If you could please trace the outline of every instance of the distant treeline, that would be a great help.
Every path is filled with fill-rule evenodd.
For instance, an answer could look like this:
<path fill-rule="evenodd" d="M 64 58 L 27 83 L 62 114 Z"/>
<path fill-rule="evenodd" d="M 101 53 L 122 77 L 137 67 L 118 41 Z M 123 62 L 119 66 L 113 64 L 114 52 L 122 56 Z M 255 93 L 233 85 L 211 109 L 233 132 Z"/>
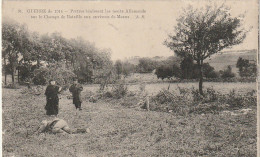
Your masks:
<path fill-rule="evenodd" d="M 197 80 L 199 77 L 199 73 L 198 64 L 194 63 L 192 59 L 188 58 L 181 58 L 172 56 L 167 59 L 159 61 L 149 58 L 140 58 L 137 65 L 132 64 L 127 61 L 123 61 L 117 60 L 114 64 L 118 78 L 122 75 L 127 76 L 131 73 L 149 73 L 154 72 L 157 76 L 157 78 L 162 80 L 167 79 L 188 80 Z M 231 65 L 229 65 L 225 68 L 221 70 L 217 71 L 208 63 L 204 63 L 202 68 L 203 70 L 203 77 L 208 81 L 235 81 L 240 80 L 244 81 L 247 80 L 251 81 L 253 80 L 255 81 L 257 69 L 256 66 L 256 62 L 253 62 L 247 59 L 244 59 L 240 56 L 235 64 L 239 71 L 237 76 L 233 71 Z M 237 79 L 231 79 L 235 77 Z"/>
<path fill-rule="evenodd" d="M 108 49 L 101 50 L 91 43 L 79 37 L 75 39 L 67 39 L 57 32 L 50 34 L 39 35 L 39 33 L 29 31 L 26 25 L 22 25 L 9 19 L 3 19 L 2 36 L 2 47 L 3 73 L 5 76 L 5 81 L 7 75 L 11 75 L 13 84 L 15 81 L 15 75 L 18 75 L 18 83 L 27 82 L 39 85 L 44 85 L 51 79 L 55 79 L 59 84 L 64 85 L 69 84 L 74 77 L 77 77 L 81 83 L 101 83 L 105 84 L 122 78 L 121 76 L 127 77 L 132 73 L 149 73 L 153 72 L 157 75 L 158 79 L 173 78 L 182 79 L 198 79 L 200 71 L 197 64 L 190 58 L 183 58 L 172 56 L 164 60 L 156 60 L 149 58 L 140 58 L 137 65 L 131 64 L 130 62 L 118 60 L 113 64 L 113 63 L 110 57 L 111 51 Z M 208 63 L 202 64 L 203 77 L 208 79 L 223 78 L 221 79 L 232 78 L 236 76 L 232 71 L 231 66 L 228 66 L 224 69 L 217 71 Z M 256 63 L 240 57 L 237 61 L 236 67 L 238 68 L 240 77 L 256 77 Z"/>

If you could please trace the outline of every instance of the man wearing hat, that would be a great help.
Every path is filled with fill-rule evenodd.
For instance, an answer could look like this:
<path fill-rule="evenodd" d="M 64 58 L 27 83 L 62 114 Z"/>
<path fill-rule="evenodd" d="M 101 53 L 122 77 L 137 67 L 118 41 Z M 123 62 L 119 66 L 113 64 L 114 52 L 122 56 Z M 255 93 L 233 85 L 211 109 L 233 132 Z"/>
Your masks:
<path fill-rule="evenodd" d="M 77 79 L 75 78 L 74 77 L 73 83 L 69 89 L 69 90 L 72 94 L 73 98 L 73 104 L 75 105 L 76 109 L 82 110 L 81 105 L 82 101 L 81 96 L 81 92 L 83 89 L 83 87 L 79 84 Z"/>

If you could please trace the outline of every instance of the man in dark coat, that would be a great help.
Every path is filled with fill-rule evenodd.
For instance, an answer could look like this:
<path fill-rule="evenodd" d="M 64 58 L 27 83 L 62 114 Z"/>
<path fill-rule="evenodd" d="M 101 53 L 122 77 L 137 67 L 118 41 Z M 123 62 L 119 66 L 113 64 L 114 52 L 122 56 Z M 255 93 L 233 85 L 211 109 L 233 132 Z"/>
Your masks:
<path fill-rule="evenodd" d="M 51 83 L 47 86 L 45 93 L 47 102 L 45 108 L 47 116 L 48 115 L 53 115 L 57 116 L 58 112 L 59 104 L 59 99 L 58 94 L 61 90 L 62 89 L 55 85 L 57 83 L 53 80 L 48 81 Z"/>
<path fill-rule="evenodd" d="M 76 109 L 82 110 L 81 105 L 82 101 L 81 96 L 81 92 L 83 89 L 83 87 L 79 84 L 77 79 L 74 79 L 74 81 L 70 88 L 69 87 L 69 91 L 72 93 L 73 99 L 73 104 L 75 105 Z"/>

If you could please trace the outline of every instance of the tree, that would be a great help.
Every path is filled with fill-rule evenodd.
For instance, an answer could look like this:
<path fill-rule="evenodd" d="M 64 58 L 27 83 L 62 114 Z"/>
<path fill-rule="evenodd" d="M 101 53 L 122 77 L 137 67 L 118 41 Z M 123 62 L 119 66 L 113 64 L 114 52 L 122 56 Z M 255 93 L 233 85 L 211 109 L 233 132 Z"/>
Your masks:
<path fill-rule="evenodd" d="M 151 73 L 156 67 L 156 61 L 153 60 L 149 58 L 142 58 L 140 59 L 139 60 L 139 64 L 138 62 L 137 68 L 139 73 Z"/>
<path fill-rule="evenodd" d="M 204 75 L 203 76 L 207 78 L 218 78 L 218 74 L 215 70 L 214 67 L 210 66 L 210 64 L 208 63 L 204 63 L 203 66 L 203 73 Z"/>
<path fill-rule="evenodd" d="M 129 76 L 129 75 L 135 71 L 135 65 L 130 63 L 126 61 L 127 62 L 123 62 L 123 67 L 122 65 L 123 68 L 122 73 L 124 76 L 125 77 Z"/>
<path fill-rule="evenodd" d="M 11 67 L 12 75 L 12 82 L 14 85 L 15 78 L 14 78 L 18 65 L 19 67 L 19 61 L 22 59 L 19 59 L 22 55 L 29 51 L 29 47 L 30 43 L 29 38 L 29 33 L 26 25 L 21 25 L 18 23 L 9 19 L 5 19 L 5 21 L 3 21 L 2 33 L 3 47 L 2 49 L 3 53 L 2 58 L 3 56 L 4 60 L 5 67 L 7 63 L 6 62 L 8 61 Z"/>
<path fill-rule="evenodd" d="M 194 65 L 193 60 L 191 57 L 188 57 L 184 58 L 180 64 L 181 72 L 181 78 L 184 79 L 191 79 L 199 77 L 197 76 L 195 64 Z"/>
<path fill-rule="evenodd" d="M 122 62 L 119 60 L 118 59 L 115 63 L 114 67 L 115 67 L 116 74 L 118 75 L 118 79 L 120 79 L 120 75 L 122 74 L 123 68 Z"/>
<path fill-rule="evenodd" d="M 163 81 L 165 78 L 169 79 L 173 77 L 173 76 L 177 78 L 180 78 L 181 72 L 180 67 L 175 64 L 171 66 L 164 64 L 165 65 L 161 65 L 156 68 L 156 70 L 155 75 L 156 73 L 158 80 L 160 77 Z"/>
<path fill-rule="evenodd" d="M 231 78 L 235 77 L 235 73 L 232 72 L 232 68 L 229 64 L 229 67 L 228 65 L 226 69 L 223 70 L 225 71 L 220 71 L 221 77 L 224 78 Z"/>
<path fill-rule="evenodd" d="M 166 39 L 165 44 L 168 47 L 172 50 L 178 55 L 182 57 L 191 57 L 197 64 L 199 68 L 199 73 L 200 77 L 199 84 L 199 91 L 202 96 L 203 94 L 202 86 L 203 82 L 203 73 L 202 66 L 204 60 L 212 55 L 217 53 L 226 48 L 229 48 L 235 45 L 242 43 L 245 37 L 247 32 L 242 26 L 243 16 L 232 17 L 230 13 L 230 9 L 223 5 L 219 7 L 214 6 L 207 6 L 204 8 L 195 9 L 190 6 L 186 9 L 184 9 L 182 14 L 177 20 L 177 25 L 175 28 L 175 34 L 169 35 L 169 39 Z"/>
<path fill-rule="evenodd" d="M 155 74 L 156 74 L 158 79 L 161 78 L 162 80 L 166 78 L 170 79 L 170 78 L 174 77 L 179 78 L 181 78 L 181 75 L 182 73 L 180 68 L 181 58 L 174 56 L 170 56 L 172 57 L 168 57 L 166 60 L 160 61 L 158 61 L 158 64 L 156 68 Z"/>
<path fill-rule="evenodd" d="M 237 61 L 236 67 L 239 69 L 239 75 L 242 77 L 247 77 L 254 76 L 255 78 L 257 70 L 256 65 L 253 61 L 253 63 L 249 63 L 251 62 L 247 59 L 244 59 L 240 57 L 239 57 Z"/>

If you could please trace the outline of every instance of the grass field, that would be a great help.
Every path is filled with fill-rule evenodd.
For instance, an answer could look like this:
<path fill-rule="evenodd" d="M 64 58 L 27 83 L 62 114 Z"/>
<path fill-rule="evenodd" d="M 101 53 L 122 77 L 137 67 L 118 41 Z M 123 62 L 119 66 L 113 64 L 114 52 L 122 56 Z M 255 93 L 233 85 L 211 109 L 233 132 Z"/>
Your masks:
<path fill-rule="evenodd" d="M 75 157 L 96 156 L 250 156 L 256 156 L 256 107 L 247 114 L 232 114 L 225 112 L 218 114 L 191 114 L 187 116 L 178 116 L 168 113 L 162 112 L 148 111 L 140 109 L 132 109 L 102 101 L 95 103 L 84 101 L 82 112 L 76 112 L 71 100 L 66 98 L 66 92 L 60 96 L 60 114 L 57 116 L 67 121 L 71 128 L 89 128 L 91 133 L 72 135 L 58 135 L 48 134 L 36 135 L 34 133 L 42 120 L 51 118 L 45 115 L 44 107 L 45 103 L 45 98 L 43 94 L 38 96 L 26 93 L 22 94 L 23 88 L 21 89 L 3 89 L 3 156 L 71 156 Z M 239 84 L 212 83 L 204 86 L 212 85 L 217 90 L 224 91 L 228 91 L 233 88 L 242 89 L 241 92 L 245 92 L 256 88 L 255 84 L 247 83 Z M 169 84 L 147 84 L 146 88 L 148 92 L 154 92 L 158 91 L 162 88 L 167 88 Z M 99 88 L 96 85 L 84 86 L 83 96 L 88 91 L 93 91 Z M 138 85 L 133 85 L 128 88 L 133 91 L 137 90 Z M 187 84 L 179 84 L 180 87 L 188 87 L 193 86 L 193 82 L 187 86 Z M 175 89 L 176 84 L 172 84 L 170 88 Z M 197 85 L 195 82 L 194 86 L 196 89 Z"/>
<path fill-rule="evenodd" d="M 248 92 L 253 91 L 251 90 L 256 90 L 257 86 L 256 87 L 256 82 L 248 83 L 244 83 L 236 82 L 231 83 L 211 82 L 204 82 L 203 85 L 204 88 L 209 88 L 211 87 L 220 92 L 224 94 L 228 93 L 232 90 L 234 89 L 237 92 L 242 94 Z M 146 84 L 145 87 L 147 91 L 150 95 L 154 95 L 163 89 L 168 89 L 169 85 L 170 86 L 169 90 L 177 91 L 178 89 L 178 87 L 185 88 L 190 88 L 195 87 L 193 88 L 198 89 L 198 82 L 186 83 L 167 83 L 161 82 L 163 83 L 156 83 Z M 131 91 L 135 92 L 139 90 L 140 85 L 144 83 L 134 83 L 136 84 L 132 84 L 128 85 L 128 89 Z M 87 87 L 86 85 L 86 89 L 92 91 L 96 91 L 99 89 L 99 85 L 88 85 Z"/>

